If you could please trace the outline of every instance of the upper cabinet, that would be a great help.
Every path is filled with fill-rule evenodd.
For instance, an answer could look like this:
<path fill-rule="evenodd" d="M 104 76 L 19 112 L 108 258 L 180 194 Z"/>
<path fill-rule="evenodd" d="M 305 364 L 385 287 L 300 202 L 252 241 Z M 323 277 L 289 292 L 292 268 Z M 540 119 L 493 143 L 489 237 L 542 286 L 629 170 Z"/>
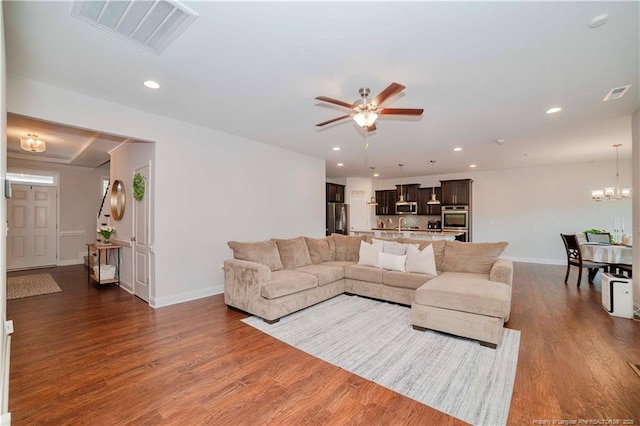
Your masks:
<path fill-rule="evenodd" d="M 376 192 L 376 200 L 377 204 L 376 209 L 376 215 L 395 215 L 395 204 L 397 195 L 396 190 L 381 190 Z"/>
<path fill-rule="evenodd" d="M 345 203 L 345 185 L 336 184 L 330 183 L 326 183 L 326 202 L 332 202 Z"/>
<path fill-rule="evenodd" d="M 435 204 L 431 205 L 427 203 L 431 198 L 432 188 L 419 188 L 418 205 L 418 215 L 434 215 L 441 216 L 441 204 Z M 435 187 L 435 192 L 437 199 L 442 202 L 442 189 L 439 187 Z"/>
<path fill-rule="evenodd" d="M 408 202 L 418 202 L 418 197 L 420 184 L 409 184 L 405 185 L 396 185 L 396 199 L 394 202 L 399 200 L 402 193 L 404 196 L 404 200 Z"/>
<path fill-rule="evenodd" d="M 472 197 L 471 186 L 473 181 L 470 179 L 462 179 L 458 180 L 453 180 L 441 181 L 442 195 L 442 205 L 470 205 Z"/>

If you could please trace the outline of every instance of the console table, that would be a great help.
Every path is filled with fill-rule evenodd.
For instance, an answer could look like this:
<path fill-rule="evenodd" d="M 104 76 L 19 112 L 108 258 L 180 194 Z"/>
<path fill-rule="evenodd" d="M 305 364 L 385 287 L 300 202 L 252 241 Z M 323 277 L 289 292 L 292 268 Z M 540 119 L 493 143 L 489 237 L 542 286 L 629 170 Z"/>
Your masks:
<path fill-rule="evenodd" d="M 120 253 L 121 245 L 111 243 L 107 244 L 101 243 L 87 243 L 88 279 L 88 283 L 90 284 L 92 280 L 100 284 L 108 284 L 115 283 L 120 287 Z M 111 256 L 115 251 L 115 272 L 112 277 L 103 276 L 101 269 L 103 254 L 104 256 L 105 264 L 109 264 Z M 91 266 L 91 259 L 95 254 L 95 270 Z"/>

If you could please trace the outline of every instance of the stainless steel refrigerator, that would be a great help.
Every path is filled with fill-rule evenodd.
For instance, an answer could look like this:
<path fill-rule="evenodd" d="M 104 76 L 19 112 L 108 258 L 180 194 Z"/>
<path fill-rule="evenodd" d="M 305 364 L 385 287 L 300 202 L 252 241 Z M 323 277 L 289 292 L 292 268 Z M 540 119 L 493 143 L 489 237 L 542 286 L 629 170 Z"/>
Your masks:
<path fill-rule="evenodd" d="M 343 203 L 327 203 L 326 222 L 326 235 L 330 235 L 334 233 L 348 235 L 348 205 Z"/>

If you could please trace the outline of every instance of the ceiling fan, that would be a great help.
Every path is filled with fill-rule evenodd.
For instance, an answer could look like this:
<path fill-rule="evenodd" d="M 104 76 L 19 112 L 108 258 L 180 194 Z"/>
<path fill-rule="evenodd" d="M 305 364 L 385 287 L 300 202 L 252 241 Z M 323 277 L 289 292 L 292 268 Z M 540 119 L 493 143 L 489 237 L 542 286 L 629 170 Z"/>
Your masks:
<path fill-rule="evenodd" d="M 376 130 L 375 122 L 379 115 L 396 115 L 421 116 L 424 110 L 415 108 L 381 108 L 381 106 L 386 100 L 402 91 L 406 86 L 394 82 L 372 99 L 367 98 L 370 93 L 370 88 L 364 87 L 359 89 L 359 93 L 362 99 L 356 101 L 352 104 L 324 96 L 318 96 L 315 99 L 344 107 L 350 109 L 351 113 L 329 120 L 316 124 L 319 127 L 350 117 L 352 117 L 356 123 L 367 131 L 372 131 Z"/>

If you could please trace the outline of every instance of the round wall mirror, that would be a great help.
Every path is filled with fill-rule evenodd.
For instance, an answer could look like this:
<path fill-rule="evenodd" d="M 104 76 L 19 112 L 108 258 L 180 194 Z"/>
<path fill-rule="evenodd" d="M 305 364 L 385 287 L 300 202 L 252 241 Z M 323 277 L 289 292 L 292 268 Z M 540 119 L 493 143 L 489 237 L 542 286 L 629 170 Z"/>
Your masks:
<path fill-rule="evenodd" d="M 117 221 L 121 220 L 124 214 L 126 201 L 125 187 L 122 181 L 118 180 L 115 180 L 112 187 L 111 192 L 110 202 L 111 206 L 111 215 L 113 219 Z"/>

